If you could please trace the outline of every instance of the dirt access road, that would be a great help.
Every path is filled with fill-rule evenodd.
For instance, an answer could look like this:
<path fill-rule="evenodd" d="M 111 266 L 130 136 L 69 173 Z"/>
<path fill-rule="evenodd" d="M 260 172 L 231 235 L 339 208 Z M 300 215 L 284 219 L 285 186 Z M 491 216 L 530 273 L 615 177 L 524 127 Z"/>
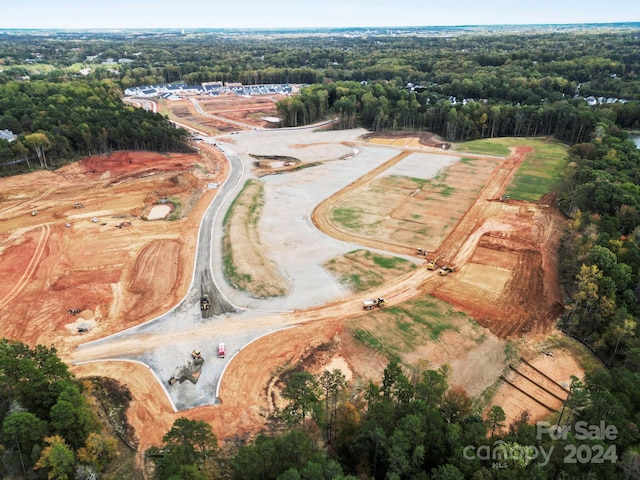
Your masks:
<path fill-rule="evenodd" d="M 348 320 L 362 318 L 361 295 L 354 296 L 322 268 L 324 260 L 370 244 L 332 224 L 325 199 L 333 203 L 345 198 L 344 190 L 357 195 L 363 185 L 354 182 L 406 151 L 411 153 L 395 163 L 405 165 L 418 158 L 422 166 L 455 164 L 460 155 L 414 141 L 403 144 L 378 144 L 360 139 L 365 132 L 249 131 L 238 134 L 221 134 L 210 140 L 228 153 L 237 153 L 245 167 L 242 178 L 250 178 L 254 155 L 285 155 L 321 165 L 285 175 L 268 176 L 265 205 L 260 228 L 262 245 L 294 287 L 285 299 L 252 299 L 221 281 L 220 234 L 223 214 L 213 218 L 211 272 L 217 287 L 235 310 L 206 322 L 200 320 L 196 297 L 187 295 L 194 270 L 195 232 L 218 190 L 207 186 L 223 181 L 228 174 L 220 149 L 199 146 L 208 156 L 175 162 L 156 159 L 135 171 L 136 162 L 105 163 L 101 168 L 82 168 L 59 190 L 61 172 L 32 174 L 3 192 L 2 207 L 11 223 L 2 233 L 2 273 L 12 275 L 0 297 L 7 299 L 1 322 L 6 336 L 58 346 L 68 361 L 111 360 L 72 366 L 77 376 L 107 375 L 126 383 L 134 397 L 129 415 L 142 448 L 158 443 L 178 414 L 210 421 L 220 439 L 258 432 L 266 425 L 273 406 L 269 394 L 276 369 L 306 357 L 319 346 L 340 341 L 326 365 L 341 357 L 352 374 L 376 380 L 386 361 L 352 341 L 346 327 Z M 504 177 L 496 173 L 486 192 L 476 193 L 472 203 L 461 209 L 464 227 L 446 229 L 456 250 L 447 248 L 461 274 L 442 278 L 422 267 L 370 294 L 384 296 L 393 304 L 432 293 L 470 312 L 494 330 L 528 315 L 534 302 L 544 321 L 530 326 L 530 334 L 546 334 L 550 328 L 557 299 L 553 259 L 542 260 L 552 254 L 557 238 L 557 224 L 551 206 L 487 203 L 504 185 Z M 509 295 L 524 278 L 513 273 L 528 261 L 519 252 L 532 250 L 540 252 L 531 270 L 544 284 L 544 299 L 518 298 L 509 315 L 502 315 L 499 305 L 511 305 Z M 144 211 L 159 199 L 177 193 L 188 207 L 178 222 L 143 222 Z M 185 381 L 169 392 L 166 381 L 179 366 L 189 364 L 189 352 L 196 347 L 206 350 L 205 363 L 195 384 Z M 73 351 L 78 343 L 119 332 L 166 312 L 183 299 L 187 300 L 180 316 L 184 324 L 164 320 L 147 324 L 104 343 L 98 342 Z M 375 248 L 403 254 L 421 266 L 425 259 L 412 255 L 415 245 L 380 238 Z M 454 348 L 430 359 L 432 364 L 461 362 L 459 372 L 483 367 L 475 362 L 462 362 L 465 353 Z M 58 248 L 49 233 L 68 234 L 64 222 L 79 214 L 82 235 Z M 79 306 L 84 317 L 95 322 L 87 334 L 78 335 L 78 318 L 65 314 L 70 306 Z M 237 344 L 229 344 L 234 357 L 218 362 L 213 352 L 219 341 L 234 338 Z M 143 230 L 96 228 L 114 226 L 123 216 Z M 51 217 L 42 214 L 54 204 L 66 207 Z M 314 228 L 310 214 L 316 209 L 315 220 L 331 237 Z M 171 166 L 181 173 L 163 177 L 162 169 Z M 488 159 L 489 171 L 494 172 L 501 160 Z M 217 386 L 220 375 L 212 372 L 225 364 L 223 381 Z M 32 204 L 41 208 L 36 218 L 28 215 Z M 98 174 L 100 182 L 88 185 L 85 178 Z M 77 200 L 86 202 L 82 212 L 71 207 Z M 479 297 L 477 302 L 465 300 L 471 291 Z M 175 409 L 192 405 L 202 405 L 176 413 Z M 244 249 L 250 256 L 256 245 L 246 245 Z M 517 152 L 512 160 L 514 170 L 520 158 Z M 178 265 L 166 273 L 157 269 Z M 218 397 L 222 404 L 206 406 Z M 95 215 L 101 219 L 97 226 L 91 220 Z M 142 181 L 139 194 L 133 186 Z M 435 249 L 443 242 L 433 238 Z M 498 339 L 487 329 L 488 339 Z M 521 236 L 529 241 L 523 249 Z M 501 342 L 491 340 L 499 351 Z"/>

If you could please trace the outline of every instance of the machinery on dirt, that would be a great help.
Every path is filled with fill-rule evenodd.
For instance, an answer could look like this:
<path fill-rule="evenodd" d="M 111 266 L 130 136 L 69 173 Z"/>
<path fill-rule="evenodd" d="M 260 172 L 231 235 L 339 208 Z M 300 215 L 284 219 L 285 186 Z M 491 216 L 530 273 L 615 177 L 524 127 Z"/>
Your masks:
<path fill-rule="evenodd" d="M 502 195 L 499 199 L 500 202 L 506 202 L 508 201 L 510 197 L 507 195 Z"/>
<path fill-rule="evenodd" d="M 444 276 L 448 275 L 448 273 L 452 273 L 456 271 L 456 269 L 455 267 L 447 266 L 443 266 L 439 271 L 439 275 Z"/>
<path fill-rule="evenodd" d="M 77 209 L 84 208 L 84 205 L 81 203 L 74 203 L 74 208 Z"/>
<path fill-rule="evenodd" d="M 427 265 L 426 265 L 428 270 L 436 270 L 438 267 L 438 260 L 444 258 L 444 255 L 438 255 L 440 256 L 436 256 L 432 261 L 427 263 Z"/>
<path fill-rule="evenodd" d="M 374 299 L 369 299 L 364 301 L 363 304 L 363 308 L 366 310 L 371 310 L 375 307 L 382 308 L 385 306 L 386 302 L 384 298 L 378 298 Z"/>
<path fill-rule="evenodd" d="M 426 250 L 422 248 L 417 248 L 417 253 L 418 255 L 427 256 L 429 252 Z"/>
<path fill-rule="evenodd" d="M 174 385 L 178 380 L 179 379 L 175 376 L 172 376 L 168 381 L 169 385 Z"/>
<path fill-rule="evenodd" d="M 82 312 L 81 311 L 81 310 L 76 308 L 72 308 L 67 311 L 67 313 L 70 315 L 77 315 Z"/>
<path fill-rule="evenodd" d="M 204 359 L 202 356 L 201 352 L 198 350 L 193 350 L 191 354 L 194 362 L 194 364 L 200 364 L 204 363 Z"/>
<path fill-rule="evenodd" d="M 209 310 L 210 306 L 210 302 L 209 297 L 207 294 L 203 294 L 200 301 L 200 310 L 203 311 Z"/>
<path fill-rule="evenodd" d="M 31 213 L 32 216 L 36 216 L 38 213 L 38 211 L 36 210 L 32 210 Z"/>

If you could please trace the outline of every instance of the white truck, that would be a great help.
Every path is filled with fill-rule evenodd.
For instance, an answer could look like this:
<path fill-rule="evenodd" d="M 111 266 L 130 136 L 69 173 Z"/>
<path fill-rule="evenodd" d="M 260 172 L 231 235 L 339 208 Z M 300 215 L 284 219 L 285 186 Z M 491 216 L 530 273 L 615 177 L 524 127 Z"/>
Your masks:
<path fill-rule="evenodd" d="M 366 310 L 371 310 L 375 307 L 382 308 L 384 307 L 386 302 L 384 298 L 379 298 L 375 299 L 369 299 L 364 301 L 363 304 L 363 308 Z"/>

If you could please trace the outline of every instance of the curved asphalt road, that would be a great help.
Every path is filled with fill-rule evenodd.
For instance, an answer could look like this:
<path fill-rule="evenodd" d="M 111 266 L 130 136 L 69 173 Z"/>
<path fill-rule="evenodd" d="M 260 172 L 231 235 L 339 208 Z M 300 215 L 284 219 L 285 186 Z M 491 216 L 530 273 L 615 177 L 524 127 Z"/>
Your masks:
<path fill-rule="evenodd" d="M 118 333 L 79 346 L 78 350 L 96 346 L 108 346 L 110 342 L 129 340 L 140 343 L 142 353 L 134 356 L 98 358 L 79 363 L 106 361 L 125 361 L 138 362 L 147 366 L 163 386 L 175 410 L 183 410 L 198 406 L 215 404 L 219 400 L 217 394 L 222 373 L 235 354 L 248 344 L 265 335 L 287 327 L 259 327 L 251 324 L 251 319 L 265 314 L 264 310 L 252 311 L 233 305 L 220 291 L 212 274 L 212 254 L 221 257 L 221 228 L 224 215 L 248 174 L 241 159 L 235 152 L 212 137 L 205 137 L 205 141 L 216 146 L 227 158 L 230 164 L 229 175 L 205 213 L 201 221 L 196 251 L 194 273 L 188 293 L 174 308 L 157 318 Z M 215 338 L 194 338 L 187 342 L 177 342 L 170 346 L 152 345 L 154 335 L 191 330 L 205 323 L 212 322 L 221 326 L 223 332 L 225 322 L 244 323 L 241 329 L 233 328 L 234 332 Z M 208 292 L 212 303 L 210 316 L 204 319 L 200 310 L 200 299 L 203 292 Z M 205 361 L 201 366 L 194 365 L 191 355 L 193 349 L 200 350 Z M 217 358 L 218 343 L 226 343 L 226 358 Z M 181 380 L 171 385 L 168 380 L 175 376 Z M 305 128 L 318 128 L 317 124 Z"/>

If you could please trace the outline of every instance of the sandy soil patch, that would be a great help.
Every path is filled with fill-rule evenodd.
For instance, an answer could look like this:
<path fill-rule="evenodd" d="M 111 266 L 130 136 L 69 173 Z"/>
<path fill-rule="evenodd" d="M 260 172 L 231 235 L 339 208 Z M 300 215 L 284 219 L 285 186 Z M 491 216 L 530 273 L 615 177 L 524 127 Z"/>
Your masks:
<path fill-rule="evenodd" d="M 167 217 L 172 210 L 172 206 L 165 204 L 163 205 L 156 205 L 152 206 L 147 216 L 147 220 L 158 220 Z"/>

